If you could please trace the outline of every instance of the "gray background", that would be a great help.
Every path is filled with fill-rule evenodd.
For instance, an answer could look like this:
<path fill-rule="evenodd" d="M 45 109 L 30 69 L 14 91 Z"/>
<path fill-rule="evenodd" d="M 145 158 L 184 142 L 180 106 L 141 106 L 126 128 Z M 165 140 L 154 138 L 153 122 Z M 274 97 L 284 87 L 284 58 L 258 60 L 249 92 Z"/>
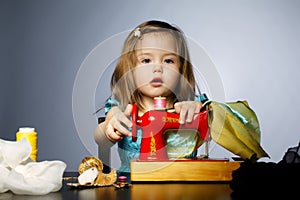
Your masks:
<path fill-rule="evenodd" d="M 177 25 L 191 38 L 203 48 L 214 64 L 221 78 L 226 101 L 246 100 L 255 111 L 259 119 L 262 133 L 261 145 L 270 154 L 271 158 L 261 160 L 279 162 L 287 148 L 298 145 L 300 128 L 299 123 L 300 116 L 299 95 L 300 33 L 300 0 L 239 0 L 181 1 L 177 0 L 132 1 L 112 0 L 108 1 L 84 0 L 0 0 L 0 138 L 7 140 L 15 140 L 15 134 L 20 126 L 34 126 L 39 134 L 38 151 L 38 160 L 64 160 L 68 166 L 67 171 L 76 170 L 83 157 L 95 154 L 93 145 L 82 142 L 82 134 L 77 131 L 72 105 L 73 101 L 72 97 L 74 85 L 78 71 L 85 59 L 95 47 L 112 36 L 131 29 L 142 22 L 152 19 L 164 20 Z M 229 152 L 216 146 L 215 156 L 227 156 Z M 105 97 L 98 97 L 95 91 L 95 111 Z M 93 131 L 86 131 L 86 137 L 93 138 Z M 97 124 L 96 115 L 93 115 L 93 126 Z M 113 157 L 113 164 L 118 165 L 117 158 Z M 107 81 L 108 88 L 109 79 L 106 75 Z M 118 46 L 115 51 L 120 51 Z"/>

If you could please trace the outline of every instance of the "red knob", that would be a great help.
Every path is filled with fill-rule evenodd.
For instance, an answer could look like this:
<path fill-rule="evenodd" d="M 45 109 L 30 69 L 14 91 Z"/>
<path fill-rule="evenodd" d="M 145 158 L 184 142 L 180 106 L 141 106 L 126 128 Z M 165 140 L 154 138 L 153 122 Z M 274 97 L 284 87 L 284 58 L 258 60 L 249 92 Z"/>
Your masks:
<path fill-rule="evenodd" d="M 137 121 L 138 113 L 138 109 L 136 104 L 133 104 L 132 115 L 132 141 L 135 142 L 136 142 L 137 138 Z"/>

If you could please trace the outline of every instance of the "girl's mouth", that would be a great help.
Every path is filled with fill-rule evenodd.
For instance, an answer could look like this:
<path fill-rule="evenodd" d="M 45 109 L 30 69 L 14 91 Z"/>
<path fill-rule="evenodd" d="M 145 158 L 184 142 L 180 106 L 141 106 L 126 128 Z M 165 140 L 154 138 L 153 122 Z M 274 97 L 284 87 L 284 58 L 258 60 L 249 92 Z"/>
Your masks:
<path fill-rule="evenodd" d="M 163 83 L 162 79 L 160 78 L 153 78 L 150 83 L 153 87 L 158 87 L 162 85 Z"/>

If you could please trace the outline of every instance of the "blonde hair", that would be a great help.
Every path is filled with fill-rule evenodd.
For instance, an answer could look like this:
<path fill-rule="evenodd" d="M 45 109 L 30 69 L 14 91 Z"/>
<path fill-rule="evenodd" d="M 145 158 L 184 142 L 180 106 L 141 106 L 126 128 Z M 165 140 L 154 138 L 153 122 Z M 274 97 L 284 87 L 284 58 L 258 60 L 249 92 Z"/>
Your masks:
<path fill-rule="evenodd" d="M 135 67 L 137 62 L 135 52 L 136 48 L 136 44 L 138 40 L 142 39 L 144 34 L 156 32 L 165 32 L 170 34 L 175 39 L 177 47 L 177 54 L 179 58 L 180 62 L 179 73 L 181 74 L 180 79 L 173 93 L 170 97 L 167 97 L 168 101 L 175 103 L 176 101 L 189 100 L 194 100 L 195 94 L 195 81 L 192 64 L 189 62 L 190 58 L 188 49 L 186 41 L 183 33 L 180 29 L 165 22 L 153 20 L 142 23 L 137 26 L 134 30 L 130 32 L 125 41 L 123 47 L 122 52 L 112 76 L 110 84 L 113 98 L 120 102 L 122 108 L 124 109 L 125 106 L 130 103 L 131 104 L 136 103 L 139 107 L 144 108 L 144 106 L 141 101 L 142 94 L 138 91 L 135 85 L 133 75 L 133 70 Z"/>

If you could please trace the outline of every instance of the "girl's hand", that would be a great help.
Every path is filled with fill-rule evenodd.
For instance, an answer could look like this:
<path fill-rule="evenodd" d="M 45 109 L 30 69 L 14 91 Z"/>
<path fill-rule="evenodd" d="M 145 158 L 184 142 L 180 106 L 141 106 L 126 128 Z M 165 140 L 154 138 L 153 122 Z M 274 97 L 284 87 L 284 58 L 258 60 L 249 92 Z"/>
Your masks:
<path fill-rule="evenodd" d="M 199 113 L 202 106 L 202 104 L 201 102 L 191 101 L 181 101 L 183 102 L 178 102 L 174 104 L 174 106 L 176 113 L 180 113 L 179 123 L 182 124 L 186 123 L 184 122 L 190 123 L 192 122 L 194 114 L 197 113 Z"/>
<path fill-rule="evenodd" d="M 131 114 L 132 110 L 132 105 L 128 104 L 124 112 L 122 112 L 120 108 L 115 106 L 111 108 L 109 112 L 107 113 L 105 121 L 102 123 L 106 123 L 104 125 L 104 132 L 107 138 L 112 141 L 114 142 L 122 140 L 124 136 L 130 136 L 133 134 L 127 129 L 131 127 L 132 127 L 132 123 L 129 118 Z"/>

